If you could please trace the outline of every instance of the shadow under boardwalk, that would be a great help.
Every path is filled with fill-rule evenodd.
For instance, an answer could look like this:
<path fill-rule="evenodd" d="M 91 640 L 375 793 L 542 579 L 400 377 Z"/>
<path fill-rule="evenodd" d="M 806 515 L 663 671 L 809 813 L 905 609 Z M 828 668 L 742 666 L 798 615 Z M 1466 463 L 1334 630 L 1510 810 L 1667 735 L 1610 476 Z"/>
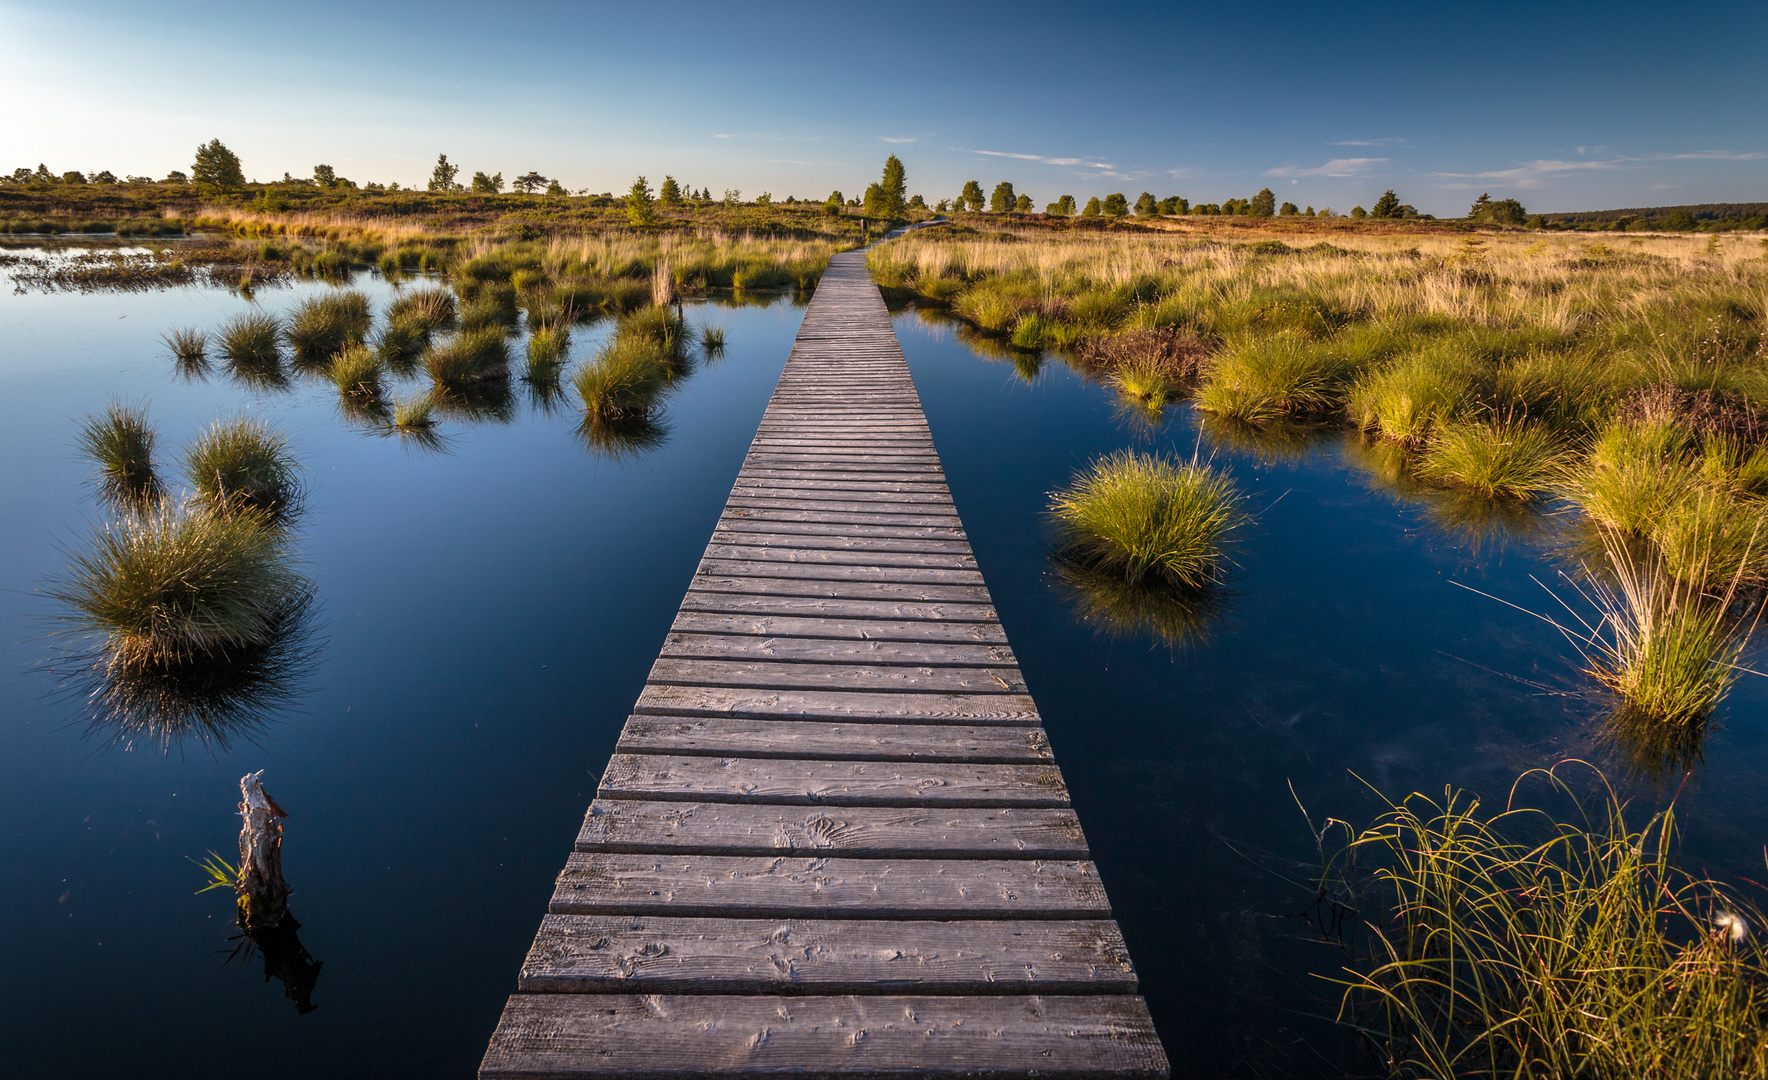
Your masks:
<path fill-rule="evenodd" d="M 480 1077 L 675 1078 L 700 1075 L 1097 1077 L 1167 1075 L 1168 1067 L 1062 778 L 967 541 L 888 314 L 859 251 L 836 256 L 821 282 L 718 526 L 601 784 L 481 1066 Z"/>

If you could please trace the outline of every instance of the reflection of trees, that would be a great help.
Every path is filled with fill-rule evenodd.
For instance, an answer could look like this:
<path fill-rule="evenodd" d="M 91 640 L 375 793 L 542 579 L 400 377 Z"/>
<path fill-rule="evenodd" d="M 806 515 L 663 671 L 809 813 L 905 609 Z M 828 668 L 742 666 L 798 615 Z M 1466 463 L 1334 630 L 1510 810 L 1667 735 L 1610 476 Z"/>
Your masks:
<path fill-rule="evenodd" d="M 1133 584 L 1120 575 L 1083 565 L 1058 553 L 1051 557 L 1056 587 L 1067 596 L 1077 616 L 1103 634 L 1115 638 L 1147 637 L 1178 650 L 1205 643 L 1216 631 L 1233 606 L 1234 594 L 1220 585 L 1199 590 L 1178 585 L 1152 574 Z"/>
<path fill-rule="evenodd" d="M 297 700 L 317 663 L 322 644 L 315 639 L 315 593 L 310 584 L 288 596 L 272 615 L 262 641 L 213 653 L 155 657 L 101 648 L 68 654 L 53 667 L 67 691 L 83 698 L 91 733 L 106 735 L 108 743 L 129 747 L 138 742 L 158 743 L 164 749 L 188 736 L 226 749 L 235 735 L 250 737 L 263 729 L 275 713 Z"/>

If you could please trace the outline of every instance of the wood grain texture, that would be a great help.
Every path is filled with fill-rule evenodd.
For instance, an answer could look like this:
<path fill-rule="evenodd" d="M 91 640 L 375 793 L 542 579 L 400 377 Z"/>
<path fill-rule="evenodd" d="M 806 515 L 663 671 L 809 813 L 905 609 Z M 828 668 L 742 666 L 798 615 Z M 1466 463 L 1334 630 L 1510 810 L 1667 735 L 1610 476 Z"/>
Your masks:
<path fill-rule="evenodd" d="M 572 853 L 557 880 L 548 911 L 558 914 L 667 914 L 708 917 L 778 918 L 799 916 L 903 919 L 1108 918 L 1111 908 L 1091 862 L 1056 860 L 894 859 L 755 857 L 663 854 Z"/>
<path fill-rule="evenodd" d="M 706 718 L 643 716 L 629 717 L 619 738 L 618 749 L 624 753 L 635 753 L 764 758 L 798 758 L 807 760 L 936 761 L 979 764 L 1046 764 L 1052 761 L 1048 740 L 1042 729 L 992 726 L 934 725 L 868 723 L 862 724 L 804 720 L 747 720 L 730 717 Z"/>
<path fill-rule="evenodd" d="M 653 916 L 546 916 L 523 964 L 517 987 L 524 992 L 581 993 L 863 994 L 1131 994 L 1137 990 L 1136 978 L 1118 926 L 1110 920 L 963 922 L 916 921 L 691 919 Z"/>
<path fill-rule="evenodd" d="M 671 630 L 687 633 L 824 638 L 854 641 L 927 642 L 969 642 L 1005 645 L 1006 637 L 999 623 L 991 621 L 958 621 L 922 618 L 904 619 L 825 616 L 821 614 L 801 616 L 769 613 L 714 613 L 684 607 L 677 615 Z"/>
<path fill-rule="evenodd" d="M 692 716 L 729 716 L 746 719 L 817 718 L 862 722 L 869 720 L 938 723 L 1037 725 L 1042 724 L 1031 696 L 1021 693 L 982 693 L 905 694 L 877 692 L 772 690 L 734 687 L 647 684 L 633 709 L 636 714 L 662 714 Z"/>
<path fill-rule="evenodd" d="M 1067 807 L 1068 791 L 1054 764 L 992 764 L 940 762 L 750 758 L 716 756 L 615 753 L 604 770 L 597 794 L 601 798 L 760 803 L 803 805 L 906 807 Z"/>
<path fill-rule="evenodd" d="M 1090 854 L 1077 818 L 1069 808 L 968 808 L 810 807 L 732 803 L 690 803 L 635 800 L 598 799 L 589 807 L 575 846 L 582 852 L 660 853 L 706 855 L 839 855 L 846 858 L 1085 859 Z"/>
<path fill-rule="evenodd" d="M 1143 1001 L 1128 995 L 861 996 L 517 994 L 507 1003 L 478 1074 L 486 1080 L 521 1077 L 536 1080 L 669 1080 L 712 1075 L 832 1077 L 844 1080 L 909 1080 L 920 1077 L 988 1077 L 997 1080 L 1091 1080 L 1104 1077 L 1153 1078 L 1168 1076 L 1168 1064 Z"/>
<path fill-rule="evenodd" d="M 656 684 L 782 690 L 866 691 L 936 695 L 999 692 L 1022 695 L 1027 691 L 1017 666 L 979 667 L 955 667 L 876 665 L 853 663 L 810 663 L 751 660 L 678 659 L 662 655 L 654 664 L 647 682 Z"/>

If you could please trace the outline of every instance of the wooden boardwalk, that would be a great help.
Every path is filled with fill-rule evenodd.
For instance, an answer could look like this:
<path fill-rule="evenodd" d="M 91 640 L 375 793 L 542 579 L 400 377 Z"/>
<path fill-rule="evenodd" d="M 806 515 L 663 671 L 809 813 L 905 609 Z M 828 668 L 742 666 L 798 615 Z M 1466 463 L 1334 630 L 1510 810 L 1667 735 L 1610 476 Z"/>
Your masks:
<path fill-rule="evenodd" d="M 838 255 L 822 280 L 711 542 L 605 774 L 481 1066 L 480 1077 L 682 1077 L 699 1075 L 1103 1077 L 1167 1075 L 1166 1061 L 1049 745 L 970 549 L 885 306 L 858 252 Z"/>

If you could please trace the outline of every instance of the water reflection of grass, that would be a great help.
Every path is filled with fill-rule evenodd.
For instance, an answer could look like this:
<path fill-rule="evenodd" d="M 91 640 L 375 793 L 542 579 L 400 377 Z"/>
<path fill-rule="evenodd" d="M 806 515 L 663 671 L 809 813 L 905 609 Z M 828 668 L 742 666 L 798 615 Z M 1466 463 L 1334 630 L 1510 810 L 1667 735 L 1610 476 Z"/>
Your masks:
<path fill-rule="evenodd" d="M 626 416 L 603 416 L 587 412 L 575 431 L 579 442 L 592 454 L 616 462 L 633 460 L 645 453 L 660 448 L 668 441 L 669 428 L 663 417 L 648 413 Z"/>
<path fill-rule="evenodd" d="M 1202 644 L 1214 635 L 1233 606 L 1234 593 L 1219 585 L 1196 590 L 1159 579 L 1128 582 L 1122 575 L 1065 559 L 1058 554 L 1052 557 L 1054 582 L 1081 620 L 1107 636 L 1115 638 L 1148 638 L 1177 650 Z"/>

